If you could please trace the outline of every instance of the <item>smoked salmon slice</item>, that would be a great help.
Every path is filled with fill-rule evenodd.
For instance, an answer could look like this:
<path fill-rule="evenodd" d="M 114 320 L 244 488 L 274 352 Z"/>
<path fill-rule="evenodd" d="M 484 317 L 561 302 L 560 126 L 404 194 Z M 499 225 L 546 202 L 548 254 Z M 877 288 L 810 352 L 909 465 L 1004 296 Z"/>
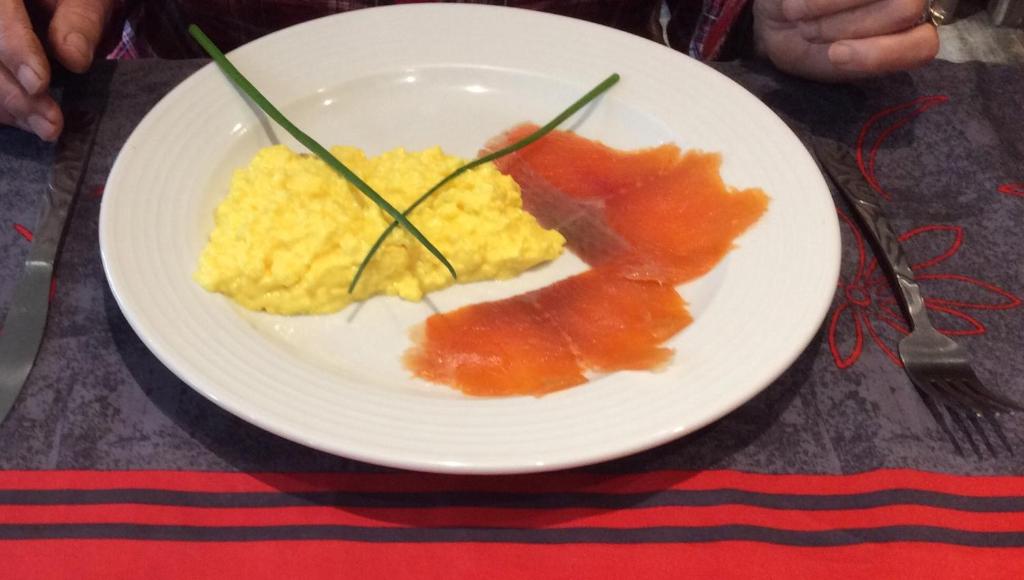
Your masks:
<path fill-rule="evenodd" d="M 419 346 L 407 355 L 406 364 L 421 378 L 453 385 L 472 395 L 539 395 L 577 385 L 587 380 L 582 370 L 611 371 L 630 369 L 652 369 L 671 358 L 671 350 L 659 346 L 692 320 L 674 287 L 657 282 L 629 280 L 610 270 L 593 269 L 533 292 L 500 301 L 483 303 L 432 316 L 426 321 Z"/>
<path fill-rule="evenodd" d="M 566 238 L 568 247 L 593 269 L 536 291 L 500 301 L 477 304 L 428 318 L 416 346 L 406 355 L 407 366 L 420 378 L 453 385 L 472 395 L 541 395 L 587 382 L 586 371 L 651 370 L 668 362 L 673 352 L 662 344 L 693 320 L 675 286 L 707 273 L 728 253 L 737 238 L 766 212 L 768 197 L 759 189 L 736 190 L 725 185 L 719 173 L 721 158 L 716 154 L 693 151 L 683 152 L 673 144 L 635 151 L 620 151 L 568 132 L 555 131 L 520 151 L 495 162 L 521 186 L 524 207 L 545 227 L 558 229 Z M 484 152 L 496 150 L 536 130 L 534 125 L 520 125 L 489 142 Z"/>
<path fill-rule="evenodd" d="M 458 387 L 467 394 L 481 396 L 503 396 L 521 394 L 540 395 L 580 384 L 587 380 L 566 339 L 530 299 L 520 296 L 500 301 L 476 304 L 447 313 L 435 314 L 426 320 L 418 346 L 406 353 L 406 364 L 421 378 Z"/>
<path fill-rule="evenodd" d="M 605 216 L 610 228 L 625 238 L 637 259 L 654 262 L 667 274 L 661 281 L 678 284 L 691 280 L 709 272 L 733 247 L 734 240 L 760 218 L 766 210 L 768 199 L 761 189 L 736 190 L 726 187 L 719 174 L 721 155 L 689 151 L 668 171 L 640 188 L 606 201 Z"/>
<path fill-rule="evenodd" d="M 678 284 L 704 275 L 732 249 L 733 240 L 759 219 L 767 209 L 768 197 L 759 189 L 736 190 L 726 186 L 719 173 L 722 158 L 718 154 L 693 151 L 683 153 L 673 144 L 635 151 L 620 151 L 569 132 L 555 131 L 516 153 L 495 161 L 499 168 L 520 183 L 525 209 L 535 216 L 542 225 L 562 231 L 571 250 L 592 266 L 616 264 L 624 275 Z M 492 140 L 484 151 L 496 150 L 535 130 L 535 125 L 521 125 Z"/>
<path fill-rule="evenodd" d="M 605 199 L 626 191 L 633 191 L 672 167 L 678 162 L 680 155 L 678 146 L 670 144 L 632 151 L 622 151 L 566 131 L 553 131 L 541 139 L 516 153 L 500 158 L 495 162 L 502 171 L 515 177 L 525 170 L 545 179 L 552 188 L 563 195 L 578 199 Z M 521 139 L 537 129 L 536 124 L 523 124 L 513 128 L 492 140 L 485 147 L 484 153 L 496 150 Z"/>
<path fill-rule="evenodd" d="M 603 372 L 652 369 L 670 360 L 672 350 L 659 346 L 692 321 L 683 300 L 674 287 L 655 281 L 641 281 L 624 278 L 610 269 L 593 269 L 534 292 L 533 300 L 557 330 L 566 336 L 580 363 L 588 369 Z"/>

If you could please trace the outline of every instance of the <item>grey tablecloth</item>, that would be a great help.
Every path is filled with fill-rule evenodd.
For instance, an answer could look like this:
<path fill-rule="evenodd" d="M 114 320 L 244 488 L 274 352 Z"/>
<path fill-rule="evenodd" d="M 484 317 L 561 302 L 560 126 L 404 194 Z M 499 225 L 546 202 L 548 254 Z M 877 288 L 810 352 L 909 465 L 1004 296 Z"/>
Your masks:
<path fill-rule="evenodd" d="M 860 134 L 867 168 L 888 200 L 884 203 L 917 266 L 934 315 L 944 328 L 960 335 L 987 384 L 1023 401 L 1024 271 L 1020 261 L 1024 240 L 1024 67 L 936 63 L 922 70 L 853 86 L 826 86 L 788 78 L 760 65 L 722 64 L 715 66 L 760 97 L 801 135 L 825 134 L 855 145 Z M 96 232 L 102 185 L 119 149 L 136 124 L 164 93 L 204 63 L 140 61 L 119 64 L 112 82 L 108 109 L 59 264 L 51 320 L 36 366 L 10 417 L 0 427 L 0 469 L 149 469 L 277 471 L 349 471 L 382 469 L 308 449 L 271 435 L 228 414 L 190 389 L 152 356 L 129 327 L 111 296 L 100 263 Z M 843 219 L 844 266 L 832 309 L 811 345 L 782 377 L 745 406 L 701 431 L 658 448 L 591 469 L 609 471 L 726 468 L 773 473 L 849 473 L 884 467 L 906 467 L 966 474 L 1024 474 L 1024 452 L 979 458 L 969 451 L 957 456 L 891 356 L 903 320 L 848 219 L 846 207 L 838 203 Z M 38 198 L 53 155 L 52 147 L 11 129 L 0 129 L 0 310 L 5 309 L 29 245 L 25 238 L 36 222 Z M 1024 416 L 1000 419 L 1009 441 L 1019 447 L 1024 435 Z"/>

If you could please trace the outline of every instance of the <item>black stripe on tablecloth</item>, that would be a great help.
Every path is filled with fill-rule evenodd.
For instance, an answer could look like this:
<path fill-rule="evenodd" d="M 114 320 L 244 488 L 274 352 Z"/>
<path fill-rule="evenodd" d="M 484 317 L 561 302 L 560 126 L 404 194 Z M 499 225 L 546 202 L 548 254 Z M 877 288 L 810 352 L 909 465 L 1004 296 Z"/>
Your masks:
<path fill-rule="evenodd" d="M 837 529 L 817 531 L 798 531 L 746 525 L 730 525 L 703 527 L 599 528 L 573 528 L 528 530 L 505 528 L 385 528 L 331 525 L 243 526 L 180 526 L 107 523 L 103 524 L 38 524 L 0 525 L 0 540 L 77 539 L 115 539 L 204 542 L 339 540 L 378 543 L 426 543 L 459 542 L 551 544 L 586 543 L 611 544 L 700 543 L 727 541 L 751 541 L 793 546 L 818 547 L 846 546 L 866 543 L 923 542 L 982 547 L 1024 547 L 1024 532 L 976 532 L 928 526 L 891 526 L 859 529 Z"/>
<path fill-rule="evenodd" d="M 778 494 L 729 489 L 707 490 L 670 490 L 649 494 L 554 493 L 537 494 L 438 492 L 423 493 L 283 492 L 241 492 L 235 493 L 178 491 L 154 489 L 99 489 L 95 490 L 0 490 L 0 505 L 71 505 L 136 504 L 207 508 L 256 508 L 330 506 L 354 508 L 412 508 L 457 507 L 538 509 L 569 509 L 574 508 L 619 509 L 665 507 L 704 507 L 726 505 L 739 505 L 788 510 L 850 510 L 902 505 L 914 505 L 974 512 L 1024 512 L 1024 496 L 976 497 L 913 489 L 894 489 L 851 494 Z"/>

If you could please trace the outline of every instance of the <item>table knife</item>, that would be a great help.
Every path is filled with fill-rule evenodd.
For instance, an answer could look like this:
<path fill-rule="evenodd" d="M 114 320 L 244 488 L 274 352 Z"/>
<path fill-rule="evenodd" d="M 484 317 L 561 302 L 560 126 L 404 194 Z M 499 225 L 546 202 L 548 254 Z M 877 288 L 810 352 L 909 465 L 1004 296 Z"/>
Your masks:
<path fill-rule="evenodd" d="M 42 201 L 42 208 L 22 274 L 15 287 L 12 301 L 0 331 L 0 423 L 5 419 L 18 396 L 34 364 L 43 336 L 48 316 L 50 292 L 54 268 L 72 206 L 88 164 L 99 123 L 99 113 L 83 110 L 65 110 L 65 128 L 56 147 L 55 159 Z"/>

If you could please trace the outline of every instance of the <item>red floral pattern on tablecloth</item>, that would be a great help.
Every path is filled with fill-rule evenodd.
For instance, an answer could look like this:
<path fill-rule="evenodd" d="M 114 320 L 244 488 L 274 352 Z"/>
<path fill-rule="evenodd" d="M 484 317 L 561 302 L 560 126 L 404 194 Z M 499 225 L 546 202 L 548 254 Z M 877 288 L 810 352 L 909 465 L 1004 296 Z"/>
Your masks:
<path fill-rule="evenodd" d="M 897 366 L 901 366 L 897 351 L 897 338 L 910 333 L 899 304 L 891 290 L 889 282 L 876 259 L 869 258 L 864 238 L 849 216 L 840 212 L 841 221 L 848 227 L 857 249 L 857 264 L 852 276 L 841 276 L 839 286 L 841 300 L 832 313 L 828 327 L 828 342 L 835 364 L 841 369 L 849 368 L 857 362 L 867 344 L 866 336 Z M 960 336 L 979 335 L 986 332 L 985 324 L 977 318 L 977 312 L 1007 310 L 1020 307 L 1022 300 L 1014 294 L 995 285 L 971 276 L 948 271 L 946 262 L 962 249 L 965 233 L 961 226 L 933 224 L 912 229 L 899 236 L 900 243 L 912 246 L 917 242 L 933 242 L 936 235 L 949 238 L 939 245 L 941 251 L 911 266 L 917 280 L 929 289 L 925 304 L 940 331 L 948 335 Z M 951 292 L 943 297 L 942 289 Z"/>
<path fill-rule="evenodd" d="M 887 108 L 875 114 L 864 123 L 855 143 L 856 158 L 859 169 L 873 189 L 884 199 L 891 201 L 892 197 L 880 184 L 876 176 L 876 166 L 877 154 L 883 143 L 898 129 L 906 125 L 922 113 L 949 100 L 948 96 L 940 95 L 920 97 L 911 101 Z M 893 119 L 897 119 L 889 125 L 884 124 Z M 874 138 L 869 140 L 869 135 Z"/>
<path fill-rule="evenodd" d="M 1006 183 L 1001 185 L 996 189 L 1000 193 L 1010 196 L 1024 197 L 1024 182 L 1018 182 L 1014 183 Z"/>
<path fill-rule="evenodd" d="M 19 223 L 15 223 L 13 226 L 14 230 L 23 238 L 30 243 L 33 239 L 33 234 L 31 230 L 25 226 Z"/>

